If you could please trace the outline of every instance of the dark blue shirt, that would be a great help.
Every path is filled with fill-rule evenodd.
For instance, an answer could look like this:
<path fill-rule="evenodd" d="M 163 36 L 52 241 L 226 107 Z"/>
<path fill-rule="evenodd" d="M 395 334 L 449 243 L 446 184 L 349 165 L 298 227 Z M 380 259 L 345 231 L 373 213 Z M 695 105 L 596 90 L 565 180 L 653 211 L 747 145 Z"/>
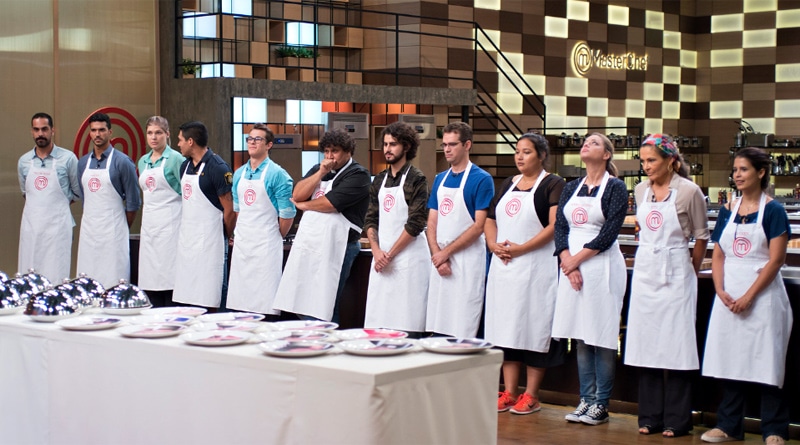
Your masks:
<path fill-rule="evenodd" d="M 783 206 L 778 202 L 774 200 L 766 203 L 764 211 L 764 217 L 762 220 L 762 226 L 768 241 L 785 233 L 790 237 L 791 235 L 790 225 L 787 214 Z M 719 213 L 711 239 L 714 242 L 719 242 L 723 231 L 730 219 L 731 210 L 724 207 L 720 208 Z M 757 222 L 758 211 L 745 216 L 746 224 L 753 224 Z M 741 224 L 742 216 L 737 214 L 734 219 L 734 223 Z"/>
<path fill-rule="evenodd" d="M 196 167 L 191 159 L 187 159 L 181 166 L 181 179 L 185 175 L 196 175 L 202 164 L 206 164 L 201 174 L 199 181 L 199 185 L 205 197 L 217 208 L 221 211 L 223 210 L 219 197 L 232 191 L 232 171 L 229 165 L 209 148 Z"/>
<path fill-rule="evenodd" d="M 140 190 L 138 183 L 138 177 L 134 163 L 124 152 L 114 149 L 110 144 L 101 155 L 99 161 L 94 155 L 93 151 L 81 157 L 78 163 L 78 172 L 79 178 L 82 178 L 88 162 L 90 169 L 108 169 L 111 182 L 117 192 L 125 203 L 125 208 L 127 212 L 135 212 L 140 208 L 141 204 Z M 107 160 L 112 150 L 115 151 L 111 161 L 111 165 L 107 167 Z M 83 190 L 82 181 L 80 181 L 81 196 L 85 196 Z"/>
<path fill-rule="evenodd" d="M 606 221 L 597 236 L 591 241 L 582 247 L 595 250 L 602 252 L 608 249 L 617 239 L 627 212 L 628 191 L 624 181 L 611 176 L 601 199 L 601 209 Z M 581 177 L 566 184 L 559 201 L 555 226 L 555 255 L 570 247 L 568 240 L 570 228 L 563 211 L 565 205 L 571 198 L 581 180 Z M 596 187 L 589 193 L 588 187 L 584 184 L 576 196 L 596 196 L 600 187 Z"/>

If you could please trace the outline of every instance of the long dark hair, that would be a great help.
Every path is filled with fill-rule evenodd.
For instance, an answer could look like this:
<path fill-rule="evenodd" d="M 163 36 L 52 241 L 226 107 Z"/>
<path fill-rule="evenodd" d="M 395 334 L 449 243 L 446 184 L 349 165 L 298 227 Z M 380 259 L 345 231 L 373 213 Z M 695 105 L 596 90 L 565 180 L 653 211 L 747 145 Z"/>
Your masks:
<path fill-rule="evenodd" d="M 769 155 L 759 148 L 751 147 L 741 148 L 735 155 L 735 158 L 743 158 L 748 160 L 756 171 L 762 170 L 766 171 L 764 175 L 761 179 L 760 184 L 762 191 L 767 189 L 769 185 L 770 169 L 772 163 Z"/>
<path fill-rule="evenodd" d="M 546 138 L 540 134 L 536 133 L 529 132 L 524 134 L 520 136 L 519 140 L 527 140 L 532 143 L 543 166 L 545 166 L 546 162 L 549 158 L 550 151 L 548 142 Z"/>

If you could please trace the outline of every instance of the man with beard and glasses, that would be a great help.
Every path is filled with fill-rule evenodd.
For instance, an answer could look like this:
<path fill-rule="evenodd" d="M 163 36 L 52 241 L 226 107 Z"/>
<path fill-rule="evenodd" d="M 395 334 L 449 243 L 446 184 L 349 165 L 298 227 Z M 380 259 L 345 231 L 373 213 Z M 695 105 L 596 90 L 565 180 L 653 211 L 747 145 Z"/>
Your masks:
<path fill-rule="evenodd" d="M 80 183 L 78 177 L 78 160 L 74 153 L 55 145 L 53 139 L 55 133 L 52 116 L 41 112 L 33 115 L 31 122 L 31 131 L 35 144 L 34 148 L 22 155 L 17 166 L 19 182 L 25 201 L 20 229 L 18 270 L 22 272 L 33 269 L 55 283 L 70 276 L 72 242 L 74 222 L 69 208 L 70 204 L 81 197 Z"/>
<path fill-rule="evenodd" d="M 367 298 L 365 328 L 387 328 L 408 331 L 413 336 L 420 336 L 425 330 L 430 255 L 424 230 L 427 223 L 427 181 L 423 173 L 410 163 L 416 156 L 420 142 L 417 132 L 405 122 L 394 122 L 382 130 L 383 151 L 388 168 L 375 177 L 370 188 L 370 197 L 365 226 L 373 256 Z"/>
<path fill-rule="evenodd" d="M 111 143 L 112 130 L 109 116 L 102 113 L 96 113 L 89 117 L 89 133 L 92 143 L 92 150 L 78 161 L 78 170 L 81 176 L 80 182 L 83 199 L 83 213 L 80 231 L 77 264 L 77 273 L 85 273 L 107 287 L 115 286 L 121 279 L 130 280 L 130 263 L 129 230 L 141 205 L 136 167 L 133 162 L 126 154 L 115 149 Z"/>

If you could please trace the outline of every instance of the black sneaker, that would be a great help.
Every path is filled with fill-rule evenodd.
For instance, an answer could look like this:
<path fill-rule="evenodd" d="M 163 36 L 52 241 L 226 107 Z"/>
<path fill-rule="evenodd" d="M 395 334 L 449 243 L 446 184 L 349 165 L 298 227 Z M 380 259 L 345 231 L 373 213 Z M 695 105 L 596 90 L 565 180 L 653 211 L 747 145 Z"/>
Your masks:
<path fill-rule="evenodd" d="M 574 411 L 566 415 L 565 418 L 568 422 L 574 422 L 576 423 L 581 422 L 581 416 L 585 415 L 591 406 L 583 399 L 581 399 L 579 404 Z"/>
<path fill-rule="evenodd" d="M 581 423 L 592 425 L 597 425 L 608 422 L 609 418 L 608 411 L 604 405 L 600 404 L 593 404 L 588 410 L 585 414 L 581 415 L 579 419 Z"/>

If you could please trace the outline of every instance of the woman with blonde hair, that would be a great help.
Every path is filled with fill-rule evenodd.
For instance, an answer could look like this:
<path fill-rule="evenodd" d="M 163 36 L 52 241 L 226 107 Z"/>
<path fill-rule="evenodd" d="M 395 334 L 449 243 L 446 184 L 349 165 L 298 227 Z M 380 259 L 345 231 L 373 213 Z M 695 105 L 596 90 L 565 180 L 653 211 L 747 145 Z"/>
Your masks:
<path fill-rule="evenodd" d="M 555 228 L 556 253 L 561 261 L 552 337 L 576 339 L 581 401 L 576 409 L 565 417 L 566 421 L 597 425 L 608 421 L 608 405 L 613 384 L 622 305 L 627 279 L 626 266 L 617 239 L 627 211 L 627 188 L 623 181 L 615 177 L 617 172 L 612 160 L 614 147 L 606 136 L 596 133 L 587 137 L 580 151 L 580 157 L 586 168 L 586 176 L 568 183 L 560 197 Z"/>

